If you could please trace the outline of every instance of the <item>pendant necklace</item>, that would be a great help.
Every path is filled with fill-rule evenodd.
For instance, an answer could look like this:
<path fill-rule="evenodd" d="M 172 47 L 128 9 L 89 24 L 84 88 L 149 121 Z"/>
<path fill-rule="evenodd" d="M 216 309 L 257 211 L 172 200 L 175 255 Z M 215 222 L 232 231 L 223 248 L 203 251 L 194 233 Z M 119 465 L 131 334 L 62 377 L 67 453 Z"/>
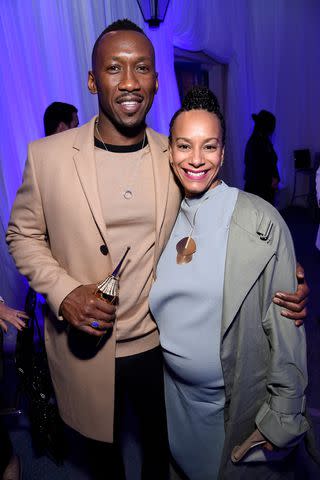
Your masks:
<path fill-rule="evenodd" d="M 193 217 L 192 224 L 184 211 L 180 207 L 180 211 L 184 214 L 188 221 L 191 227 L 190 232 L 188 236 L 183 238 L 178 242 L 176 246 L 177 254 L 176 260 L 177 264 L 186 264 L 192 261 L 193 255 L 196 251 L 196 244 L 192 236 L 195 228 L 195 224 L 196 216 L 199 210 L 202 205 L 209 197 L 205 197 L 200 203 L 195 212 Z"/>
<path fill-rule="evenodd" d="M 143 153 L 140 158 L 140 161 L 134 170 L 134 174 L 132 178 L 131 177 L 131 181 L 125 189 L 122 194 L 123 196 L 126 200 L 130 200 L 132 199 L 134 195 L 133 190 L 133 186 L 135 182 L 136 177 L 138 173 L 140 165 L 142 162 L 144 155 Z M 109 153 L 109 150 L 106 145 L 102 139 L 98 126 L 98 120 L 96 120 L 95 125 L 97 133 L 99 137 L 99 139 L 103 145 L 105 150 Z M 146 132 L 145 130 L 144 134 L 141 150 L 143 150 L 145 146 L 146 140 Z"/>

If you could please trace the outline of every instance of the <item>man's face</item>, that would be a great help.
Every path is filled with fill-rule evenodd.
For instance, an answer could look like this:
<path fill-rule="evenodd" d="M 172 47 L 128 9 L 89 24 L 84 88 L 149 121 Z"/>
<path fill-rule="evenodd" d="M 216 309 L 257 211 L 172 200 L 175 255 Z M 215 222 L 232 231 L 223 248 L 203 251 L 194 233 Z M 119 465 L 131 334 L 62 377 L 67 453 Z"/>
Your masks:
<path fill-rule="evenodd" d="M 78 114 L 76 112 L 72 112 L 72 118 L 69 128 L 74 128 L 78 127 L 79 123 Z"/>
<path fill-rule="evenodd" d="M 157 75 L 155 68 L 154 52 L 151 43 L 143 34 L 133 31 L 116 31 L 105 34 L 99 42 L 94 60 L 93 69 L 89 74 L 88 86 L 91 93 L 98 93 L 100 121 L 104 122 L 117 129 L 134 128 L 144 124 L 145 118 L 152 105 L 154 96 L 157 90 Z"/>
<path fill-rule="evenodd" d="M 79 123 L 79 121 L 78 116 L 76 112 L 72 112 L 72 119 L 70 123 L 68 123 L 68 124 L 62 121 L 60 122 L 59 123 L 54 133 L 59 133 L 63 131 L 69 130 L 69 129 L 78 127 Z"/>

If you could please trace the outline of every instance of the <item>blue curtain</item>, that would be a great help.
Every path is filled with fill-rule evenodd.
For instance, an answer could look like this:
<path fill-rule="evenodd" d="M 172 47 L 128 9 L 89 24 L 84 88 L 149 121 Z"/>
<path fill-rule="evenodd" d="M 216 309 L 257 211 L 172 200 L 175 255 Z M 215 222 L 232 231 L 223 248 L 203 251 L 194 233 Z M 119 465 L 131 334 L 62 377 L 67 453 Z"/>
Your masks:
<path fill-rule="evenodd" d="M 53 101 L 63 101 L 77 105 L 80 123 L 84 123 L 97 112 L 97 99 L 89 94 L 87 87 L 87 73 L 90 67 L 91 49 L 96 38 L 106 25 L 119 18 L 127 17 L 142 27 L 154 43 L 159 74 L 159 90 L 148 120 L 150 125 L 163 133 L 167 133 L 169 120 L 180 104 L 174 72 L 174 46 L 194 51 L 203 51 L 228 65 L 228 75 L 226 87 L 226 112 L 228 132 L 224 176 L 229 183 L 241 187 L 243 183 L 243 157 L 244 147 L 252 128 L 251 114 L 263 108 L 272 111 L 277 116 L 277 127 L 274 141 L 279 157 L 280 169 L 283 183 L 282 202 L 286 204 L 291 194 L 293 179 L 293 167 L 292 150 L 309 147 L 312 153 L 320 152 L 320 142 L 318 114 L 320 107 L 319 71 L 320 67 L 320 2 L 313 0 L 272 0 L 265 2 L 254 0 L 171 0 L 165 21 L 158 29 L 152 30 L 144 22 L 137 4 L 134 0 L 0 0 L 0 80 L 1 84 L 0 107 L 1 126 L 0 163 L 0 293 L 13 304 L 21 304 L 16 292 L 24 292 L 6 250 L 4 235 L 14 197 L 21 180 L 28 143 L 44 135 L 42 121 L 44 109 Z"/>

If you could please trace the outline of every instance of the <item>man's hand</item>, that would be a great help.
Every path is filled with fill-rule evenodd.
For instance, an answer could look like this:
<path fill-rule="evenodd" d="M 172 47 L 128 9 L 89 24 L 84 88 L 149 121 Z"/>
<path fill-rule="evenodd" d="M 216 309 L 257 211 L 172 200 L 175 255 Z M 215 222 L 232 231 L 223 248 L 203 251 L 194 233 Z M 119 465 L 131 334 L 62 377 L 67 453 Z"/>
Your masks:
<path fill-rule="evenodd" d="M 6 322 L 11 324 L 20 331 L 25 327 L 24 319 L 29 319 L 28 315 L 24 312 L 9 307 L 4 303 L 0 301 L 0 328 L 6 333 L 8 329 Z"/>
<path fill-rule="evenodd" d="M 277 292 L 273 298 L 273 302 L 282 307 L 286 309 L 286 310 L 281 311 L 281 316 L 282 315 L 295 321 L 295 325 L 298 327 L 302 325 L 304 320 L 307 315 L 307 309 L 306 305 L 308 300 L 309 288 L 305 280 L 304 275 L 304 270 L 302 266 L 297 262 L 296 275 L 298 280 L 298 284 L 296 292 L 294 294 L 286 292 Z"/>
<path fill-rule="evenodd" d="M 96 287 L 95 283 L 90 285 L 83 285 L 70 292 L 60 305 L 60 313 L 66 321 L 75 328 L 95 336 L 100 337 L 105 334 L 107 329 L 112 329 L 115 316 L 116 307 L 96 297 L 94 294 Z"/>

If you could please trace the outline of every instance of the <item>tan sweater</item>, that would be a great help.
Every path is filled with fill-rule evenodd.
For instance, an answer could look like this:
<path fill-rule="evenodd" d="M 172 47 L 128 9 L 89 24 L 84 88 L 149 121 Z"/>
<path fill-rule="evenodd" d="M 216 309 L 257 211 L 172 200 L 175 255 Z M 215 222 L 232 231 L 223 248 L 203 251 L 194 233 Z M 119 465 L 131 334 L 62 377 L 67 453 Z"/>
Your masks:
<path fill-rule="evenodd" d="M 152 282 L 152 274 L 155 240 L 155 206 L 154 177 L 149 146 L 143 149 L 135 152 L 119 153 L 108 152 L 99 148 L 95 148 L 95 154 L 97 170 L 99 194 L 104 218 L 108 234 L 108 249 L 114 266 L 119 262 L 128 245 L 130 250 L 121 271 L 120 281 L 119 304 L 117 308 L 116 323 L 116 356 L 119 357 L 144 352 L 160 344 L 156 325 L 149 314 L 148 297 Z M 133 198 L 126 199 L 124 193 L 130 189 Z"/>

